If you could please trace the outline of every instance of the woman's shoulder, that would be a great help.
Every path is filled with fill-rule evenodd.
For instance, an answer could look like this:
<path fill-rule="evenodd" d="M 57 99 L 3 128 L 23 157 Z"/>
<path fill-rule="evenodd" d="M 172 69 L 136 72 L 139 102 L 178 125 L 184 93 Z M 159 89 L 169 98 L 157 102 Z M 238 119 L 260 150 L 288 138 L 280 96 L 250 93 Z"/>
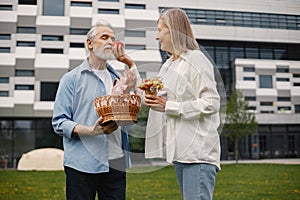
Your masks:
<path fill-rule="evenodd" d="M 204 53 L 200 50 L 187 50 L 187 51 L 183 53 L 183 57 L 184 56 L 190 59 L 193 58 L 199 58 L 197 59 L 201 58 L 205 58 L 205 57 Z"/>
<path fill-rule="evenodd" d="M 201 50 L 189 50 L 184 53 L 183 53 L 182 57 L 187 61 L 192 64 L 193 64 L 197 65 L 201 63 L 203 65 L 205 63 L 209 64 L 209 60 Z"/>
<path fill-rule="evenodd" d="M 203 70 L 205 70 L 213 68 L 213 65 L 209 58 L 200 50 L 190 50 L 186 52 L 185 53 L 185 59 L 189 65 L 189 66 L 193 66 L 189 69 L 199 72 L 200 72 Z"/>

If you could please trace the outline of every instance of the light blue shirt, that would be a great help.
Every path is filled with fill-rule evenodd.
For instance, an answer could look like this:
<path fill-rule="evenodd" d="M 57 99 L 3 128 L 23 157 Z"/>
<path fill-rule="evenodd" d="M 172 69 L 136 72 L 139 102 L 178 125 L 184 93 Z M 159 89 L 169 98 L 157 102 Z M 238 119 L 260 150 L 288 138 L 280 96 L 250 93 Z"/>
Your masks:
<path fill-rule="evenodd" d="M 85 59 L 82 64 L 64 75 L 61 79 L 57 92 L 54 106 L 52 122 L 54 130 L 58 135 L 63 136 L 64 156 L 64 165 L 83 172 L 92 173 L 109 172 L 108 157 L 108 135 L 86 136 L 81 136 L 78 138 L 72 138 L 72 132 L 75 126 L 78 124 L 89 126 L 93 126 L 98 118 L 98 116 L 94 106 L 94 100 L 96 97 L 106 95 L 106 92 L 104 84 L 94 73 L 90 67 L 87 59 Z M 129 150 L 128 137 L 122 127 L 122 137 L 123 143 L 126 143 L 124 149 Z M 107 63 L 107 68 L 112 77 L 112 81 L 120 75 L 111 67 Z M 125 153 L 125 157 L 127 154 L 125 150 Z"/>

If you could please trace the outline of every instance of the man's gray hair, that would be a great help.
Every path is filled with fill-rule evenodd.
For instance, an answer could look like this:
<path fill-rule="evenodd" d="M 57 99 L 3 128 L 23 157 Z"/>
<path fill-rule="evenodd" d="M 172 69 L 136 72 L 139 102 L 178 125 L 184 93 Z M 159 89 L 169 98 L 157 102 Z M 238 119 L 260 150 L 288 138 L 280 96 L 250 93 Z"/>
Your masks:
<path fill-rule="evenodd" d="M 88 32 L 85 40 L 85 47 L 87 55 L 88 56 L 90 55 L 90 51 L 88 47 L 87 40 L 88 39 L 94 40 L 94 39 L 98 32 L 97 33 L 97 28 L 100 27 L 107 27 L 113 30 L 113 29 L 110 23 L 104 20 L 101 20 L 97 21 L 95 25 L 94 24 Z"/>

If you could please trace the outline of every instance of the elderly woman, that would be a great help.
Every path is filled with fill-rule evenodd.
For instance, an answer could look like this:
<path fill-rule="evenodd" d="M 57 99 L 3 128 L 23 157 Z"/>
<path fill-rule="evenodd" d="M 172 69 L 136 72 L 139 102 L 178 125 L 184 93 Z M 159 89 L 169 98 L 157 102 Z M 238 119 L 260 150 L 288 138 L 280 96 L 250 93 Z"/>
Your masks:
<path fill-rule="evenodd" d="M 145 95 L 145 104 L 151 108 L 149 114 L 146 135 L 146 144 L 145 148 L 146 158 L 165 158 L 168 162 L 173 163 L 176 173 L 179 185 L 183 198 L 187 200 L 196 199 L 212 199 L 214 190 L 216 173 L 220 168 L 220 146 L 219 135 L 217 129 L 219 126 L 219 119 L 220 99 L 214 78 L 214 69 L 212 64 L 199 48 L 192 31 L 187 15 L 180 9 L 168 9 L 161 14 L 157 24 L 158 32 L 157 39 L 160 43 L 161 49 L 168 53 L 170 57 L 163 65 L 158 75 L 164 84 L 164 89 L 160 90 L 158 95 Z"/>

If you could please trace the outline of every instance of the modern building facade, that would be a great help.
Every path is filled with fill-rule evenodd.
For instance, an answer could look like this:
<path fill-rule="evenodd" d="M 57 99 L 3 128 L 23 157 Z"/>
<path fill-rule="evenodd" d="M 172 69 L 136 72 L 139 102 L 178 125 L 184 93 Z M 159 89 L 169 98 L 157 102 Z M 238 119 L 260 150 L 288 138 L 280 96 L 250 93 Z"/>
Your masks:
<path fill-rule="evenodd" d="M 151 77 L 155 76 L 166 57 L 159 50 L 159 44 L 155 39 L 156 33 L 156 22 L 162 9 L 172 7 L 179 7 L 185 10 L 188 15 L 198 42 L 204 48 L 214 61 L 223 79 L 228 96 L 232 87 L 240 89 L 250 104 L 250 108 L 256 113 L 257 120 L 260 125 L 256 135 L 242 139 L 240 152 L 242 158 L 300 157 L 300 110 L 299 106 L 300 102 L 300 63 L 300 2 L 293 0 L 255 0 L 251 1 L 241 0 L 212 1 L 208 0 L 163 1 L 153 0 L 37 0 L 0 0 L 0 156 L 8 158 L 9 166 L 15 166 L 22 153 L 41 147 L 55 147 L 62 148 L 60 138 L 54 134 L 51 125 L 51 120 L 54 98 L 61 76 L 81 63 L 85 57 L 84 42 L 86 33 L 91 26 L 101 19 L 109 21 L 115 29 L 117 38 L 125 43 L 126 50 L 136 62 L 142 77 Z M 231 144 L 221 136 L 222 142 L 222 159 L 230 159 L 232 150 Z M 121 72 L 125 67 L 116 62 L 111 63 Z"/>
<path fill-rule="evenodd" d="M 241 91 L 244 97 L 249 103 L 249 109 L 255 113 L 256 118 L 260 125 L 259 128 L 258 133 L 254 135 L 251 142 L 253 147 L 252 156 L 257 158 L 274 157 L 296 157 L 299 151 L 300 137 L 299 139 L 300 101 L 300 62 L 287 60 L 264 60 L 242 59 L 235 59 L 236 83 L 236 88 Z"/>

